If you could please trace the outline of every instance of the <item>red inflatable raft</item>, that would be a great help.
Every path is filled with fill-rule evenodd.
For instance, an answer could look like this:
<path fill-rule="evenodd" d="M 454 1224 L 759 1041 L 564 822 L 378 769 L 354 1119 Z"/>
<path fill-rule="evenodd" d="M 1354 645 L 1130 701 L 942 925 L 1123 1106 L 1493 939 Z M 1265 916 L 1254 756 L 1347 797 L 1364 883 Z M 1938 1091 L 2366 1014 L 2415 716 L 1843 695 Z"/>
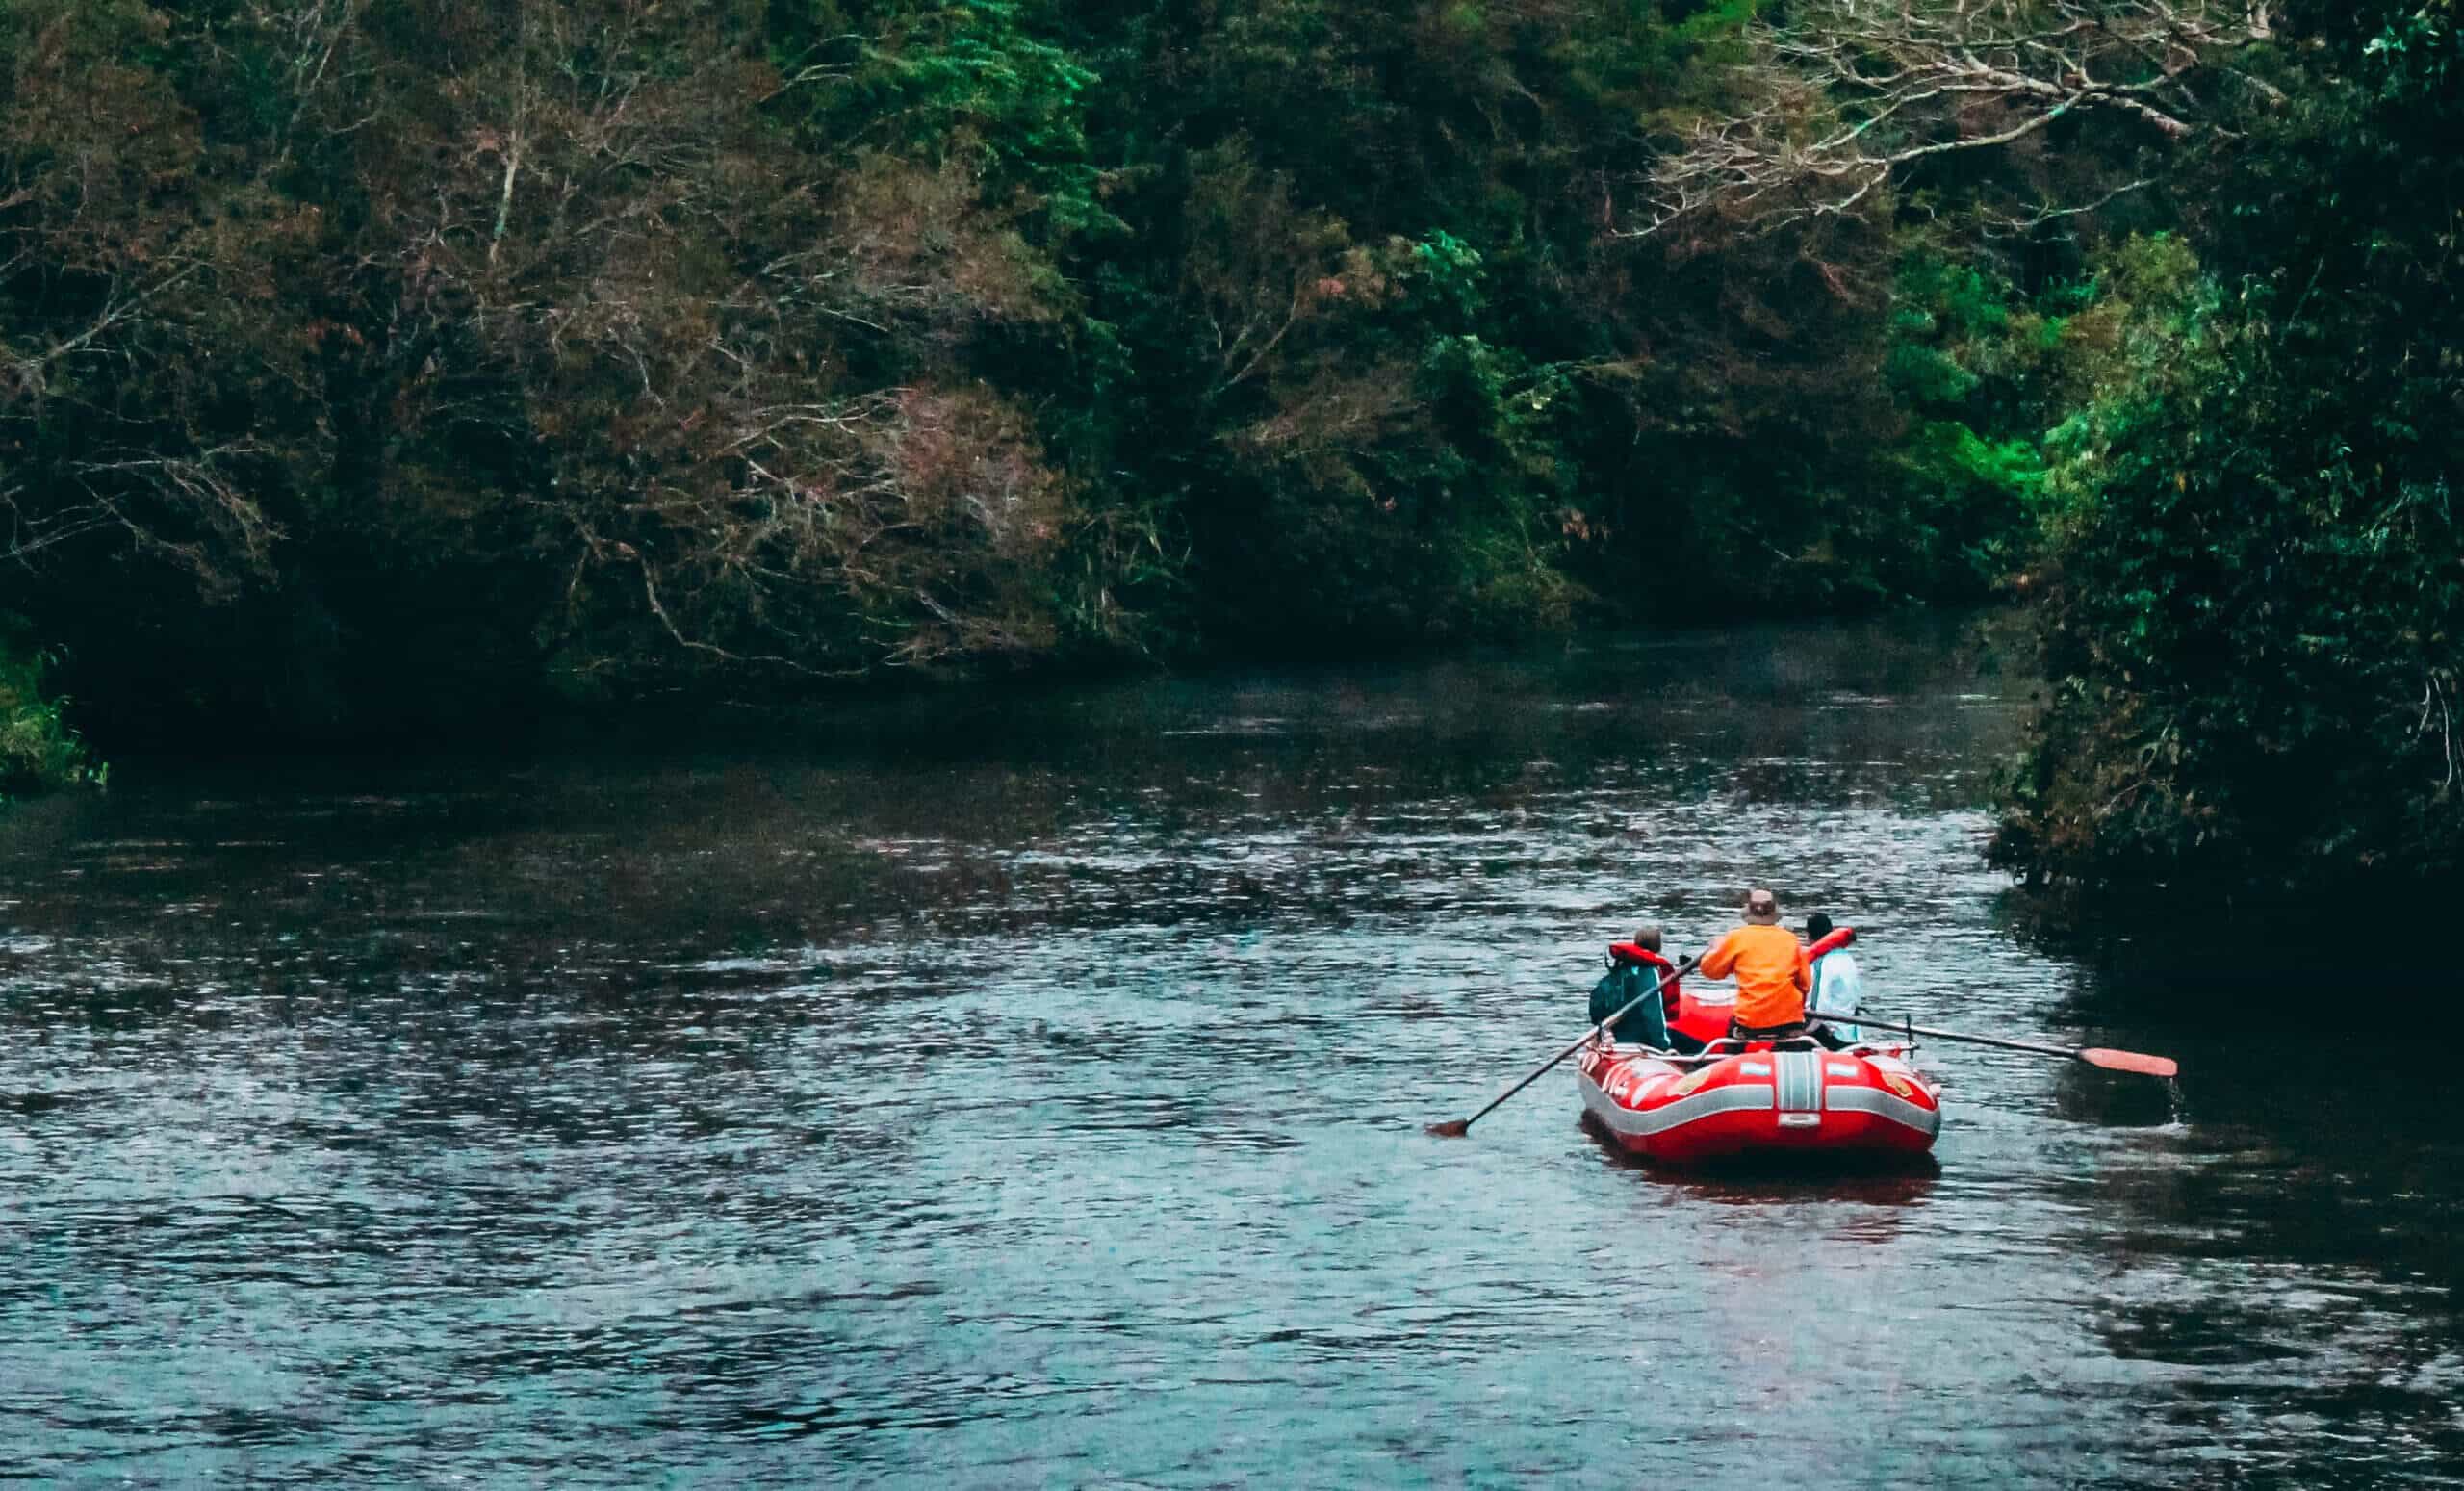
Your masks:
<path fill-rule="evenodd" d="M 1691 1164 L 1762 1155 L 1921 1155 L 1931 1150 L 1940 1125 L 1939 1087 L 1907 1061 L 1912 1047 L 1892 1041 L 1865 1041 L 1840 1053 L 1824 1050 L 1809 1041 L 1726 1041 L 1731 1004 L 1688 992 L 1681 994 L 1673 1027 L 1711 1045 L 1700 1056 L 1678 1056 L 1642 1046 L 1595 1042 L 1580 1051 L 1578 1079 L 1586 1110 L 1623 1149 L 1658 1162 Z"/>

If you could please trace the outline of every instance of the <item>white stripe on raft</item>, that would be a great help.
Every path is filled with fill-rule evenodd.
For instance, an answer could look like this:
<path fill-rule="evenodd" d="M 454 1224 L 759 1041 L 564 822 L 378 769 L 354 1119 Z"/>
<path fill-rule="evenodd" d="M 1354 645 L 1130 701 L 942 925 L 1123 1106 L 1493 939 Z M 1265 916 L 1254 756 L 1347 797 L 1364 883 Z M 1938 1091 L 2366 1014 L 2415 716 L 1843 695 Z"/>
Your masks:
<path fill-rule="evenodd" d="M 1778 1107 L 1784 1112 L 1806 1113 L 1818 1112 L 1823 1104 L 1822 1052 L 1802 1051 L 1778 1053 L 1779 1072 L 1776 1087 L 1779 1093 Z"/>
<path fill-rule="evenodd" d="M 1826 1107 L 1836 1110 L 1864 1112 L 1894 1121 L 1931 1136 L 1938 1133 L 1941 1118 L 1939 1108 L 1928 1108 L 1876 1089 L 1834 1086 L 1825 1094 Z"/>
<path fill-rule="evenodd" d="M 1779 1107 L 1777 1087 L 1755 1083 L 1711 1088 L 1644 1114 L 1620 1106 L 1586 1074 L 1579 1081 L 1585 1107 L 1616 1133 L 1637 1137 L 1656 1135 L 1717 1114 L 1743 1111 L 1773 1111 Z M 1860 1086 L 1827 1085 L 1819 1096 L 1824 1109 L 1869 1114 L 1931 1137 L 1938 1134 L 1941 1118 L 1940 1110 L 1908 1101 L 1883 1091 Z"/>
<path fill-rule="evenodd" d="M 1659 1133 L 1715 1114 L 1735 1111 L 1770 1111 L 1774 1105 L 1773 1089 L 1759 1084 L 1720 1087 L 1693 1094 L 1649 1113 L 1638 1113 L 1618 1105 L 1595 1083 L 1586 1078 L 1581 1083 L 1586 1106 L 1618 1133 L 1644 1136 Z"/>

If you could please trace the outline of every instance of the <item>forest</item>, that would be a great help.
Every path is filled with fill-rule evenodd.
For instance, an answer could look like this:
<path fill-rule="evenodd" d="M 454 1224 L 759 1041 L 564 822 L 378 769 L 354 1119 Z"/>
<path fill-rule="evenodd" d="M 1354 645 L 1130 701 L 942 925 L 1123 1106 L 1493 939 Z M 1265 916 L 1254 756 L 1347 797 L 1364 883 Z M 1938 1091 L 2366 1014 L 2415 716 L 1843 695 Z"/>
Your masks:
<path fill-rule="evenodd" d="M 1920 607 L 2018 606 L 2048 697 L 2009 785 L 1993 855 L 2027 882 L 2108 889 L 2202 882 L 2255 895 L 2453 873 L 2464 861 L 2456 795 L 2464 547 L 2451 497 L 2464 448 L 2464 45 L 2457 4 L 2195 0 L 4 0 L 0 47 L 0 795 L 94 778 L 97 742 L 469 739 L 548 707 L 674 710 L 862 684 L 1405 646 L 1577 629 Z"/>

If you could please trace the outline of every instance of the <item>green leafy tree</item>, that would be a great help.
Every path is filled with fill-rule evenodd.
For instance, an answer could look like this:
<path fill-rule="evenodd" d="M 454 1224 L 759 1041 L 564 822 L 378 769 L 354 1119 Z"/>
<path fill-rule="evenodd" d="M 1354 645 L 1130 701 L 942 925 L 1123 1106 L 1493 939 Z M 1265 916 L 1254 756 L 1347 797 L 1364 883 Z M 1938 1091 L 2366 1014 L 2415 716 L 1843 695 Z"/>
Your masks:
<path fill-rule="evenodd" d="M 2147 268 L 2092 397 L 2057 436 L 2051 480 L 2061 499 L 2046 619 L 2053 695 L 1997 852 L 2033 876 L 2099 886 L 2203 875 L 2220 887 L 2280 892 L 2455 871 L 2464 839 L 2455 707 L 2464 542 L 2452 506 L 2464 448 L 2454 417 L 2464 381 L 2453 351 L 2464 332 L 2451 206 L 2464 190 L 2450 141 L 2459 127 L 2457 18 L 2449 5 L 2297 13 L 2284 22 L 2302 40 L 2276 76 L 2285 106 L 2257 124 L 2200 215 L 2204 254 L 2146 248 Z"/>

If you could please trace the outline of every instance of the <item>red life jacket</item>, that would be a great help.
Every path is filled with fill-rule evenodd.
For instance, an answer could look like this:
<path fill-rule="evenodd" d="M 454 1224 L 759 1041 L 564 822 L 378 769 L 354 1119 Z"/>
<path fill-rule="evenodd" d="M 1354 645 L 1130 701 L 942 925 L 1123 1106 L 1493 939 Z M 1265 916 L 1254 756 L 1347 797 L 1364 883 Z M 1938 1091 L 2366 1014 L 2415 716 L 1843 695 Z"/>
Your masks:
<path fill-rule="evenodd" d="M 1856 932 L 1852 927 L 1839 926 L 1807 948 L 1809 963 L 1851 943 L 1856 939 Z"/>
<path fill-rule="evenodd" d="M 1672 976 L 1676 965 L 1659 953 L 1648 950 L 1633 941 L 1611 943 L 1609 951 L 1612 962 L 1618 964 L 1640 964 L 1649 969 L 1655 978 L 1667 977 L 1663 992 L 1663 1005 L 1672 1019 L 1678 1009 L 1678 999 L 1681 993 L 1679 981 Z"/>

